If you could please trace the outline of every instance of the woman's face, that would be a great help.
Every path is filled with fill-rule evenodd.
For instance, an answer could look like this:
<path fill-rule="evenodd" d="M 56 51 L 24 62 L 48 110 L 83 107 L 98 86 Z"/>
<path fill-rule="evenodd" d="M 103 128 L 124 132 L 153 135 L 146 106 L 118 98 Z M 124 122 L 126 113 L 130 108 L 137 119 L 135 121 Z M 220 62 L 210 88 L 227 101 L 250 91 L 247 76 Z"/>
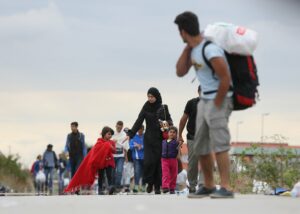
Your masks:
<path fill-rule="evenodd" d="M 156 102 L 156 98 L 151 94 L 146 95 L 148 96 L 148 100 L 151 104 Z"/>

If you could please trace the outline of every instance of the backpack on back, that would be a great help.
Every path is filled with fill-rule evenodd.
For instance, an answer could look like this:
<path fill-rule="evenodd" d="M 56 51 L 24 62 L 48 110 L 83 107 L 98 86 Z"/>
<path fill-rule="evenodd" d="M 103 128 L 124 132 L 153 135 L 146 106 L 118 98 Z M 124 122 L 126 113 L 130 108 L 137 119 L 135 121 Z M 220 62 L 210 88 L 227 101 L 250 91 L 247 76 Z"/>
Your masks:
<path fill-rule="evenodd" d="M 256 65 L 254 59 L 252 55 L 247 56 L 234 54 L 229 53 L 224 50 L 231 74 L 232 81 L 233 85 L 230 89 L 233 93 L 234 110 L 243 110 L 253 106 L 256 102 L 256 98 L 258 94 L 257 88 L 259 84 Z M 211 41 L 207 41 L 204 45 L 202 51 L 202 55 L 205 62 L 210 68 L 212 70 L 213 78 L 215 73 L 213 68 L 211 64 L 207 59 L 205 55 L 205 47 L 212 43 Z"/>

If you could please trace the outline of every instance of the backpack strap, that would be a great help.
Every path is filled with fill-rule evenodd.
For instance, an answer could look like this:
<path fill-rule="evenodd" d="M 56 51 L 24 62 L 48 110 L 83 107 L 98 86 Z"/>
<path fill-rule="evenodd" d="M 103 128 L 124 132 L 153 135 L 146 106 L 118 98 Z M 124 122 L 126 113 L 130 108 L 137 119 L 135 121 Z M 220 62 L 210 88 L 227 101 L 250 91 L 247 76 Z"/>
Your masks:
<path fill-rule="evenodd" d="M 211 69 L 213 78 L 216 79 L 217 79 L 215 76 L 215 72 L 213 67 L 208 59 L 206 58 L 205 53 L 205 49 L 209 44 L 213 44 L 212 43 L 211 41 L 206 41 L 203 46 L 202 51 L 202 56 L 206 65 Z"/>
<path fill-rule="evenodd" d="M 205 49 L 209 44 L 213 44 L 212 43 L 211 41 L 206 41 L 203 46 L 202 51 L 202 56 L 204 60 L 204 61 L 209 68 L 211 69 L 213 78 L 216 79 L 217 79 L 215 75 L 215 71 L 212 65 L 208 59 L 206 58 L 205 53 Z M 217 92 L 217 90 L 212 90 L 214 91 L 210 91 L 204 92 L 204 95 L 207 95 L 212 94 Z M 233 87 L 230 85 L 229 91 L 233 91 Z"/>

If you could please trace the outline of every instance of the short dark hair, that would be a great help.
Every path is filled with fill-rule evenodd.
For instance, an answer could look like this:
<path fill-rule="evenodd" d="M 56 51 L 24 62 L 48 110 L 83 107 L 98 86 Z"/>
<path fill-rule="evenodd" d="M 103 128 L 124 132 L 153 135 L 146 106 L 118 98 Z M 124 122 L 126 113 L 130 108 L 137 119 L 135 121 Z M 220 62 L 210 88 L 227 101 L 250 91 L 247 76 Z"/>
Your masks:
<path fill-rule="evenodd" d="M 105 126 L 102 130 L 101 134 L 103 138 L 107 133 L 109 133 L 110 132 L 113 136 L 114 132 L 113 129 L 109 128 L 111 127 Z"/>
<path fill-rule="evenodd" d="M 169 131 L 173 130 L 174 131 L 177 133 L 178 133 L 178 129 L 174 126 L 170 126 L 169 129 Z"/>
<path fill-rule="evenodd" d="M 119 121 L 118 120 L 117 125 L 122 126 L 124 125 L 123 121 Z"/>
<path fill-rule="evenodd" d="M 144 125 L 142 125 L 141 124 L 140 129 L 144 129 Z"/>
<path fill-rule="evenodd" d="M 71 125 L 72 126 L 78 127 L 79 123 L 78 125 L 78 122 L 72 122 Z"/>
<path fill-rule="evenodd" d="M 192 36 L 196 36 L 200 34 L 200 27 L 199 22 L 197 17 L 194 13 L 187 11 L 178 15 L 175 19 L 175 24 L 177 24 L 180 31 L 184 30 L 187 33 Z"/>

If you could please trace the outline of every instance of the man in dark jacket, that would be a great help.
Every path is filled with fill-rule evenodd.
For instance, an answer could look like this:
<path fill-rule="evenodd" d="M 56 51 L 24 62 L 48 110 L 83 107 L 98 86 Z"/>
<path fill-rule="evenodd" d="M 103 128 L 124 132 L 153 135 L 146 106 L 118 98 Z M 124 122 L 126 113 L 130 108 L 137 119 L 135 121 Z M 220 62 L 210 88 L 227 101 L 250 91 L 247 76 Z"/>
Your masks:
<path fill-rule="evenodd" d="M 78 123 L 76 122 L 72 122 L 71 125 L 71 131 L 72 131 L 67 137 L 65 148 L 65 152 L 69 154 L 69 159 L 71 167 L 71 176 L 72 178 L 75 174 L 82 161 L 86 155 L 87 153 L 87 149 L 85 143 L 85 137 L 83 133 L 79 132 L 78 127 Z"/>

